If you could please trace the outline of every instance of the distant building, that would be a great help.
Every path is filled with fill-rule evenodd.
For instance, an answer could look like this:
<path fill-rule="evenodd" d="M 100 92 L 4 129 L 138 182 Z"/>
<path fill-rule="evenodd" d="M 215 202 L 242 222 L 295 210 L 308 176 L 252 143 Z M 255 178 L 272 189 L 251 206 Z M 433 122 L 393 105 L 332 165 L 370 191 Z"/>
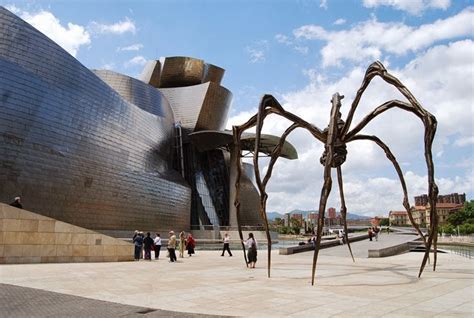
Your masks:
<path fill-rule="evenodd" d="M 389 217 L 390 225 L 397 226 L 401 226 L 410 225 L 410 222 L 408 217 L 408 213 L 405 211 L 390 211 L 389 213 Z"/>
<path fill-rule="evenodd" d="M 426 207 L 424 206 L 415 206 L 411 208 L 412 215 L 415 223 L 419 225 L 421 227 L 425 227 L 426 225 Z"/>
<path fill-rule="evenodd" d="M 328 208 L 328 218 L 331 219 L 335 219 L 336 217 L 336 209 L 332 207 Z"/>
<path fill-rule="evenodd" d="M 318 213 L 312 212 L 307 215 L 307 220 L 308 226 L 312 228 L 313 229 L 317 228 L 318 217 L 319 215 Z"/>
<path fill-rule="evenodd" d="M 437 203 L 436 208 L 436 213 L 438 217 L 438 224 L 443 225 L 448 223 L 448 217 L 452 214 L 457 212 L 463 208 L 464 204 L 448 203 Z M 430 217 L 430 205 L 424 206 L 415 206 L 411 208 L 411 212 L 415 223 L 422 227 L 429 227 L 431 222 Z M 399 226 L 406 225 L 411 225 L 408 215 L 407 211 L 390 211 L 389 216 L 390 224 Z"/>
<path fill-rule="evenodd" d="M 464 205 L 463 204 L 449 203 L 437 203 L 436 208 L 436 212 L 438 216 L 438 224 L 441 225 L 446 224 L 448 221 L 448 217 L 452 214 L 457 212 L 461 209 L 462 209 Z M 426 207 L 425 216 L 426 214 L 425 221 L 427 226 L 429 226 L 431 221 L 430 218 L 430 207 L 428 204 Z"/>
<path fill-rule="evenodd" d="M 299 220 L 301 223 L 303 220 L 303 215 L 298 213 L 294 213 L 296 214 L 292 214 L 291 217 L 292 218 Z"/>
<path fill-rule="evenodd" d="M 443 195 L 438 195 L 438 203 L 448 203 L 463 204 L 465 203 L 466 199 L 465 193 L 461 194 L 457 193 L 451 193 L 453 194 Z M 423 195 L 416 196 L 414 197 L 415 201 L 415 206 L 425 206 L 429 204 L 428 200 L 428 196 L 427 194 L 423 194 Z"/>
<path fill-rule="evenodd" d="M 291 215 L 289 213 L 285 213 L 284 218 L 284 225 L 288 227 L 289 225 L 290 227 L 290 219 Z"/>

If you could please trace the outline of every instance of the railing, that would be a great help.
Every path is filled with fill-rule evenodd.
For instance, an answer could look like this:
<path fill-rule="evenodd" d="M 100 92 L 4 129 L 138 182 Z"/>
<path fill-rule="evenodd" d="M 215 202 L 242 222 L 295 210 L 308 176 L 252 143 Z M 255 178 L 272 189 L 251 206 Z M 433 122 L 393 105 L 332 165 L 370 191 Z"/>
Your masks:
<path fill-rule="evenodd" d="M 219 231 L 238 231 L 238 227 L 224 226 L 204 225 L 191 225 L 191 230 L 198 230 Z M 263 231 L 265 230 L 263 226 L 241 226 L 242 231 Z"/>
<path fill-rule="evenodd" d="M 452 253 L 471 259 L 474 257 L 474 252 L 473 247 L 458 245 L 442 245 L 442 248 L 448 250 Z"/>

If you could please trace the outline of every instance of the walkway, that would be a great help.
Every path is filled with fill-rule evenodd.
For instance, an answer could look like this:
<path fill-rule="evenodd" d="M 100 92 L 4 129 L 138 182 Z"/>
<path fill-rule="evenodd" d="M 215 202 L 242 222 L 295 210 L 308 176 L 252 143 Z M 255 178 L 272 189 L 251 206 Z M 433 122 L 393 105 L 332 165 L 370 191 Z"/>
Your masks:
<path fill-rule="evenodd" d="M 0 283 L 40 289 L 53 292 L 143 308 L 151 308 L 176 312 L 221 315 L 263 317 L 362 317 L 472 317 L 474 313 L 474 261 L 452 254 L 438 254 L 438 270 L 433 273 L 428 265 L 421 279 L 417 278 L 418 269 L 423 257 L 423 253 L 409 253 L 387 258 L 369 258 L 356 252 L 356 264 L 351 261 L 345 246 L 322 250 L 318 263 L 316 285 L 311 287 L 310 280 L 312 253 L 304 253 L 285 256 L 272 253 L 272 278 L 266 278 L 266 251 L 259 250 L 257 269 L 246 269 L 241 251 L 234 250 L 234 257 L 220 257 L 220 251 L 199 251 L 191 258 L 180 259 L 178 263 L 169 263 L 165 260 L 146 262 L 13 265 L 0 265 Z M 355 251 L 359 250 L 358 244 L 376 243 L 365 241 L 353 244 Z M 4 297 L 0 302 L 0 309 L 10 302 Z M 391 234 L 380 239 L 379 243 L 392 238 Z M 92 307 L 85 304 L 85 311 Z M 44 302 L 48 302 L 50 298 L 45 296 Z"/>
<path fill-rule="evenodd" d="M 139 307 L 90 299 L 82 297 L 66 295 L 37 289 L 4 284 L 0 284 L 0 301 L 1 307 L 0 316 L 3 317 L 67 317 L 82 317 L 86 318 L 95 317 L 111 318 L 120 317 L 125 317 L 129 318 L 138 317 L 165 317 L 188 318 L 209 318 L 226 317 L 224 316 L 215 316 L 174 312 L 150 308 Z"/>
<path fill-rule="evenodd" d="M 399 235 L 392 233 L 391 234 L 381 233 L 377 242 L 374 237 L 372 242 L 368 239 L 352 243 L 351 242 L 351 247 L 355 258 L 368 258 L 368 249 L 380 249 L 412 241 L 418 238 L 418 236 L 412 235 Z M 337 256 L 344 257 L 350 257 L 350 254 L 347 245 L 340 245 L 335 247 L 324 249 L 322 249 L 320 253 L 323 255 Z"/>

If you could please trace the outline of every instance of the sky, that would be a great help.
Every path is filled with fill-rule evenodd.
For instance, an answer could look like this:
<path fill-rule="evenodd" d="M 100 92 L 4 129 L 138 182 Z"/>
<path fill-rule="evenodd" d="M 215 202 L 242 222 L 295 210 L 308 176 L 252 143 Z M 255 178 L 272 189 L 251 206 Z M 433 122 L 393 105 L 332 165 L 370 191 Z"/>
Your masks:
<path fill-rule="evenodd" d="M 241 124 L 256 112 L 261 96 L 272 93 L 285 108 L 322 129 L 329 125 L 330 97 L 337 92 L 344 95 L 341 111 L 344 120 L 369 64 L 378 60 L 407 86 L 424 108 L 437 117 L 438 127 L 433 149 L 436 181 L 441 194 L 464 193 L 472 200 L 474 192 L 474 136 L 473 132 L 474 116 L 474 5 L 470 0 L 263 0 L 115 1 L 18 1 L 0 0 L 0 4 L 21 17 L 55 41 L 87 67 L 93 69 L 108 69 L 134 77 L 139 76 L 146 61 L 166 56 L 191 56 L 219 66 L 226 70 L 222 85 L 234 92 L 228 127 Z M 348 212 L 369 216 L 388 215 L 389 210 L 402 210 L 403 193 L 395 171 L 383 151 L 370 142 L 357 141 L 348 144 L 347 160 L 342 167 Z M 324 167 L 318 162 L 325 146 L 303 130 L 296 130 L 288 139 L 296 148 L 300 157 L 296 160 L 279 159 L 267 189 L 269 196 L 267 210 L 283 213 L 296 209 L 318 209 Z M 410 203 L 414 204 L 414 196 L 427 193 L 427 171 L 424 159 L 424 130 L 422 122 L 414 115 L 401 110 L 391 109 L 374 120 L 361 132 L 378 136 L 391 148 L 401 166 L 408 188 Z M 379 79 L 374 79 L 364 95 L 352 121 L 352 127 L 377 106 L 389 100 L 404 98 L 395 88 Z M 292 123 L 277 117 L 269 117 L 262 132 L 279 135 Z M 328 206 L 341 207 L 336 181 L 334 182 Z M 268 161 L 264 158 L 260 162 L 263 172 Z"/>

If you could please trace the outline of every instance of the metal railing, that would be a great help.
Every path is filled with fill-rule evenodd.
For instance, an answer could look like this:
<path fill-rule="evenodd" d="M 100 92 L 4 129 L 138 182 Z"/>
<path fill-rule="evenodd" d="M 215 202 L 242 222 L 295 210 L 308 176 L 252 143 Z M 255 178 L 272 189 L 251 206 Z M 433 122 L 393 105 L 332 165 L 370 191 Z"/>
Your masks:
<path fill-rule="evenodd" d="M 219 231 L 238 231 L 238 227 L 226 226 L 203 225 L 191 225 L 191 230 L 198 230 Z M 262 226 L 241 226 L 242 231 L 264 231 L 264 227 Z"/>

